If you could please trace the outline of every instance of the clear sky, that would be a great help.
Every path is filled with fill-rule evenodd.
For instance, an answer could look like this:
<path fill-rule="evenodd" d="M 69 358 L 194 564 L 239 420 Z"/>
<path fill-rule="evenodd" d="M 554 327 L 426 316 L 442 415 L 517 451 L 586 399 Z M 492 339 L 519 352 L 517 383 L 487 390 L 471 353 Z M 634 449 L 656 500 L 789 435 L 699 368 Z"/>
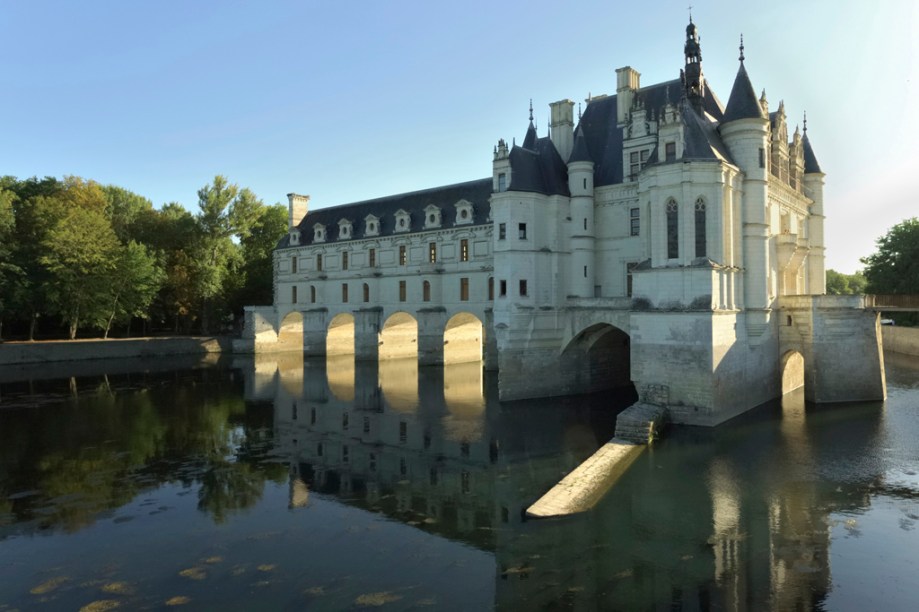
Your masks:
<path fill-rule="evenodd" d="M 194 211 L 197 190 L 219 173 L 255 191 L 266 203 L 285 202 L 288 191 L 311 195 L 314 208 L 490 176 L 492 147 L 498 139 L 524 138 L 529 98 L 533 98 L 540 135 L 544 135 L 549 102 L 615 92 L 615 68 L 629 65 L 641 72 L 643 85 L 676 78 L 682 65 L 688 0 L 555 2 L 309 1 L 81 1 L 0 0 L 0 173 L 21 177 L 77 175 L 125 187 L 150 198 L 157 206 L 176 200 Z M 696 0 L 692 12 L 701 36 L 704 72 L 710 85 L 725 104 L 736 72 L 739 34 L 744 34 L 747 69 L 757 93 L 765 87 L 772 110 L 784 99 L 792 130 L 807 110 L 809 135 L 826 177 L 827 266 L 852 273 L 888 227 L 919 212 L 919 3 L 914 0 L 769 0 L 758 14 L 750 2 Z"/>

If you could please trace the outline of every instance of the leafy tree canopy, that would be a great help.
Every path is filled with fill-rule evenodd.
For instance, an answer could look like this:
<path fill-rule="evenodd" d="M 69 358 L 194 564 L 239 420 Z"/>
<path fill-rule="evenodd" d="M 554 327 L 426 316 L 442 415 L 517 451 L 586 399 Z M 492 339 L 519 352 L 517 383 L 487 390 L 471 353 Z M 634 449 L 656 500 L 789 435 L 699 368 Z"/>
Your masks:
<path fill-rule="evenodd" d="M 883 236 L 877 239 L 877 252 L 861 260 L 865 266 L 864 275 L 867 280 L 867 291 L 876 294 L 919 294 L 919 218 L 913 217 L 894 226 Z"/>

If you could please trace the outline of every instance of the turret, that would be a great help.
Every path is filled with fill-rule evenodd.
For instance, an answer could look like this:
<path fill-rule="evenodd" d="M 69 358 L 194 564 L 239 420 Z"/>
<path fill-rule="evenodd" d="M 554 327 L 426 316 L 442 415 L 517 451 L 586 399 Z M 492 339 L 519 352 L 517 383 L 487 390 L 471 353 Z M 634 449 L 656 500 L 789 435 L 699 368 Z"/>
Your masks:
<path fill-rule="evenodd" d="M 493 151 L 493 190 L 496 194 L 507 190 L 510 184 L 511 178 L 511 166 L 509 156 L 509 150 L 506 142 L 502 137 L 498 142 Z"/>
<path fill-rule="evenodd" d="M 682 77 L 686 95 L 689 100 L 697 109 L 701 107 L 705 92 L 705 85 L 701 62 L 702 62 L 700 40 L 697 28 L 690 17 L 690 22 L 686 29 L 686 40 L 684 46 L 685 65 Z"/>
<path fill-rule="evenodd" d="M 823 195 L 825 175 L 822 171 L 813 151 L 807 132 L 807 121 L 805 113 L 803 128 L 802 144 L 804 163 L 803 188 L 806 197 L 810 198 L 813 202 L 808 220 L 808 235 L 810 251 L 808 255 L 808 266 L 809 294 L 822 294 L 826 293 L 825 262 L 824 223 L 825 219 Z"/>
<path fill-rule="evenodd" d="M 571 198 L 571 226 L 570 239 L 572 256 L 569 289 L 570 294 L 580 297 L 592 297 L 596 279 L 594 205 L 594 163 L 591 158 L 584 135 L 579 126 L 575 133 L 572 153 L 568 161 L 568 179 Z"/>

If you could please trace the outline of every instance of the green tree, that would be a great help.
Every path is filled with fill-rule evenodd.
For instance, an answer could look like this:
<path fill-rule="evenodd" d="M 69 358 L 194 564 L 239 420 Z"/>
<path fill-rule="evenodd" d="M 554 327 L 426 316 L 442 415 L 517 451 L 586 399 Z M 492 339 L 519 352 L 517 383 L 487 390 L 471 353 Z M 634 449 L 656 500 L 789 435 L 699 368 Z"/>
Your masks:
<path fill-rule="evenodd" d="M 162 285 L 165 278 L 165 274 L 156 256 L 143 245 L 132 240 L 120 247 L 110 279 L 109 290 L 110 312 L 104 324 L 104 337 L 107 338 L 113 322 L 130 322 L 132 317 L 148 318 L 148 308 Z"/>
<path fill-rule="evenodd" d="M 13 255 L 16 247 L 15 220 L 13 209 L 13 202 L 16 197 L 14 193 L 0 188 L 0 340 L 2 340 L 3 321 L 12 305 L 10 298 L 13 292 L 14 283 L 21 279 L 23 272 L 14 260 Z"/>
<path fill-rule="evenodd" d="M 143 215 L 154 210 L 152 202 L 146 198 L 121 187 L 106 184 L 102 189 L 106 199 L 106 214 L 111 221 L 113 229 L 120 240 L 126 244 L 132 239 L 137 240 L 138 222 Z"/>
<path fill-rule="evenodd" d="M 919 294 L 919 218 L 913 217 L 896 225 L 876 241 L 877 252 L 861 260 L 865 266 L 864 275 L 867 280 L 867 291 L 876 294 Z"/>
<path fill-rule="evenodd" d="M 866 285 L 866 279 L 863 273 L 859 271 L 854 274 L 849 275 L 838 272 L 832 269 L 826 269 L 826 288 L 827 294 L 834 295 L 840 295 L 861 294 L 865 293 Z"/>
<path fill-rule="evenodd" d="M 258 218 L 263 205 L 251 190 L 229 183 L 225 177 L 217 175 L 212 184 L 206 185 L 198 191 L 200 209 L 197 220 L 200 235 L 192 252 L 195 264 L 193 276 L 196 288 L 197 297 L 201 305 L 201 331 L 209 334 L 213 310 L 213 300 L 223 292 L 230 274 L 238 270 L 241 259 L 238 245 L 232 241 L 234 237 L 241 240 L 247 237 Z"/>
<path fill-rule="evenodd" d="M 263 207 L 259 216 L 253 225 L 248 236 L 244 237 L 241 241 L 243 263 L 242 276 L 244 283 L 234 298 L 234 312 L 241 313 L 244 305 L 269 305 L 273 303 L 273 251 L 279 240 L 287 233 L 288 217 L 288 208 L 280 204 Z"/>
<path fill-rule="evenodd" d="M 108 312 L 108 297 L 118 254 L 119 242 L 105 213 L 106 200 L 99 184 L 74 177 L 66 177 L 63 191 L 51 198 L 39 196 L 38 200 L 52 200 L 47 205 L 57 211 L 54 223 L 42 242 L 43 253 L 38 260 L 47 270 L 51 278 L 45 289 L 51 311 L 59 315 L 68 326 L 70 339 L 75 339 L 81 320 L 101 327 Z"/>

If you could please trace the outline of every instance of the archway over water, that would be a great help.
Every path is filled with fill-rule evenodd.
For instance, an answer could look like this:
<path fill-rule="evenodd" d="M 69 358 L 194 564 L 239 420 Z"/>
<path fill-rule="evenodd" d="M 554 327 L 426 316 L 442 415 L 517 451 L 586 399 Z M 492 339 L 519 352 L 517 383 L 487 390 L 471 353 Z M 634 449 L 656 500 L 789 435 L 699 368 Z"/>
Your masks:
<path fill-rule="evenodd" d="M 587 393 L 613 388 L 634 389 L 631 379 L 631 369 L 630 360 L 631 354 L 630 339 L 627 333 L 612 325 L 605 323 L 599 323 L 587 327 L 575 336 L 562 352 L 559 365 L 565 380 L 572 381 L 576 392 Z"/>
<path fill-rule="evenodd" d="M 379 360 L 389 359 L 412 358 L 417 359 L 418 351 L 417 339 L 418 335 L 418 327 L 416 319 L 410 314 L 403 312 L 396 312 L 386 319 L 380 334 Z"/>
<path fill-rule="evenodd" d="M 355 351 L 354 346 L 355 324 L 353 315 L 349 313 L 340 313 L 330 321 L 327 332 L 326 345 L 326 353 L 329 356 L 342 355 L 353 355 Z"/>
<path fill-rule="evenodd" d="M 474 314 L 463 312 L 455 315 L 449 319 L 445 327 L 444 336 L 444 365 L 460 363 L 481 362 L 483 354 L 484 336 L 484 327 L 481 321 Z"/>
<path fill-rule="evenodd" d="M 278 334 L 278 351 L 298 351 L 303 352 L 303 317 L 301 312 L 293 311 L 284 316 L 280 324 Z"/>
<path fill-rule="evenodd" d="M 804 370 L 805 364 L 804 359 L 800 352 L 796 351 L 788 351 L 783 356 L 780 364 L 781 378 L 781 389 L 783 395 L 800 388 L 804 386 Z"/>

